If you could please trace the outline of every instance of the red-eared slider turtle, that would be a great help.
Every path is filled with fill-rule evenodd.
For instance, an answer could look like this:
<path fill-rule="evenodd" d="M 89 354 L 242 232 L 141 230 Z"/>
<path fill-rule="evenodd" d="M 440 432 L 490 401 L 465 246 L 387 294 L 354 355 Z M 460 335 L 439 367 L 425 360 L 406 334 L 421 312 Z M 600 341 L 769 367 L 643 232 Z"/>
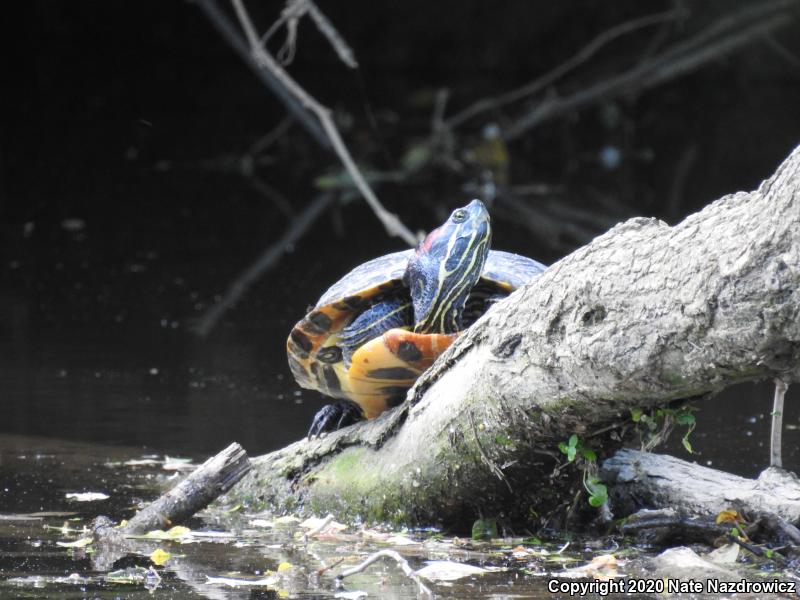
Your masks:
<path fill-rule="evenodd" d="M 480 200 L 474 200 L 467 206 L 455 210 L 443 225 L 429 234 L 416 249 L 388 254 L 358 266 L 328 289 L 315 306 L 292 330 L 287 342 L 289 365 L 296 380 L 303 387 L 316 390 L 343 401 L 327 406 L 317 413 L 310 434 L 342 426 L 345 419 L 372 418 L 403 401 L 408 388 L 459 335 L 496 300 L 505 296 L 543 272 L 545 267 L 534 260 L 511 253 L 490 250 L 491 230 L 488 212 Z"/>

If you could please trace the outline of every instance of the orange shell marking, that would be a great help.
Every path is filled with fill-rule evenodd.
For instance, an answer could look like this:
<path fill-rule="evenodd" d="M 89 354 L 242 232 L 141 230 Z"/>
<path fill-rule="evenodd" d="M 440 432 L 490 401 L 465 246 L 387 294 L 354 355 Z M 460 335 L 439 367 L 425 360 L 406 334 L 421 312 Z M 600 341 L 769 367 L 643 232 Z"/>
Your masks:
<path fill-rule="evenodd" d="M 349 397 L 360 405 L 368 419 L 376 417 L 388 408 L 404 400 L 407 389 L 411 387 L 421 373 L 425 371 L 445 349 L 447 349 L 460 334 L 420 334 L 401 329 L 391 329 L 360 347 L 353 355 L 348 374 Z"/>

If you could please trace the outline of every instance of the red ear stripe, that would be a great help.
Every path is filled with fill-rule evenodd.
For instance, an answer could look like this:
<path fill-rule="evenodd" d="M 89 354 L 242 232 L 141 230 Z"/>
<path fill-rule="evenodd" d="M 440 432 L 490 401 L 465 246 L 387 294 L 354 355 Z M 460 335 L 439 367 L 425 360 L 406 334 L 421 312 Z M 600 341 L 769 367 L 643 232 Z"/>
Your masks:
<path fill-rule="evenodd" d="M 443 232 L 444 226 L 442 226 L 430 232 L 417 248 L 416 250 L 416 254 L 419 255 L 428 251 L 429 251 L 435 240 L 441 236 Z"/>

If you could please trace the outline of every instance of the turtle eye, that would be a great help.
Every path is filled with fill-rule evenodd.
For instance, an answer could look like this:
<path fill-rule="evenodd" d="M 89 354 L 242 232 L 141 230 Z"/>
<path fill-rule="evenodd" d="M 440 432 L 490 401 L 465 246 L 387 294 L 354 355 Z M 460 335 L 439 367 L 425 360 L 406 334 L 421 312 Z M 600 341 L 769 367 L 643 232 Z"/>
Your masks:
<path fill-rule="evenodd" d="M 458 209 L 453 213 L 452 218 L 455 223 L 460 223 L 465 221 L 468 215 L 467 211 L 464 209 Z"/>

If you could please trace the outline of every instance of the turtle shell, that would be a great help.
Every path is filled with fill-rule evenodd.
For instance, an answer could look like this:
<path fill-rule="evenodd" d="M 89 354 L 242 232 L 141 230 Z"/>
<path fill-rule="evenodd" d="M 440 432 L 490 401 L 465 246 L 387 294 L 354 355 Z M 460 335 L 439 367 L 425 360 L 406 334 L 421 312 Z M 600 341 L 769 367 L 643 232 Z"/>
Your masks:
<path fill-rule="evenodd" d="M 361 356 L 350 369 L 344 362 L 338 334 L 362 312 L 377 302 L 392 298 L 410 299 L 410 295 L 402 280 L 408 261 L 415 250 L 406 250 L 382 256 L 359 265 L 329 288 L 305 317 L 294 326 L 287 341 L 287 352 L 290 369 L 298 383 L 304 388 L 315 389 L 328 396 L 352 400 L 360 405 L 367 418 L 372 418 L 403 399 L 406 391 L 416 379 L 458 335 L 420 334 L 396 335 L 384 344 L 370 342 L 357 351 Z M 475 287 L 468 303 L 484 311 L 490 297 L 505 296 L 542 273 L 546 267 L 534 260 L 508 252 L 490 250 L 481 277 Z M 415 344 L 413 360 L 396 351 L 411 343 L 412 335 Z M 370 371 L 355 371 L 356 363 L 362 365 L 370 362 Z"/>

